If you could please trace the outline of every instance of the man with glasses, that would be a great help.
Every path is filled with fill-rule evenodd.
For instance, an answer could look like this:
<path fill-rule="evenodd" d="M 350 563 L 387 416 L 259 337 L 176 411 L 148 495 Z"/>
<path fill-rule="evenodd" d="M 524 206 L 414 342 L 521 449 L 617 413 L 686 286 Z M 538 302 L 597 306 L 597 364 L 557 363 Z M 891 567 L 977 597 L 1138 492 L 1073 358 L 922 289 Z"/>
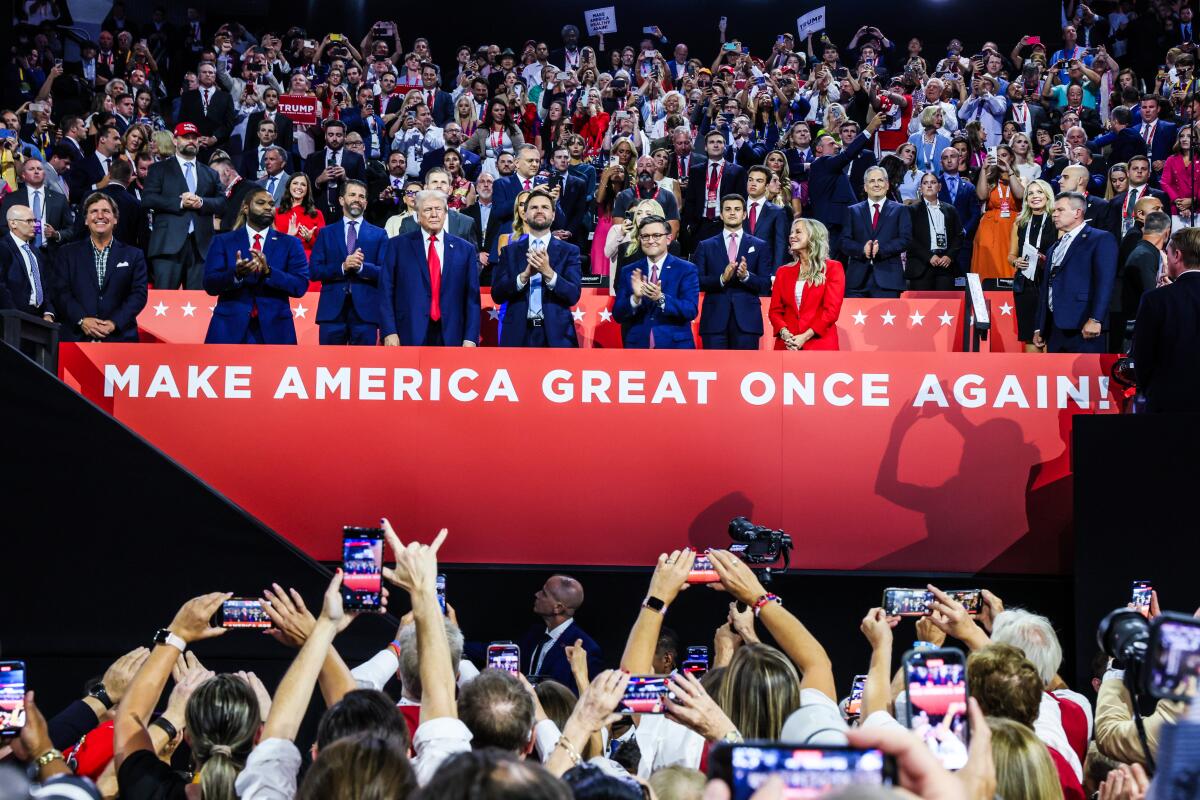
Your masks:
<path fill-rule="evenodd" d="M 697 315 L 699 306 L 699 285 L 696 267 L 690 262 L 669 254 L 668 249 L 672 238 L 667 221 L 662 216 L 647 216 L 641 222 L 638 229 L 640 245 L 645 257 L 622 268 L 617 280 L 617 296 L 612 315 L 621 324 L 624 347 L 628 349 L 694 349 L 695 345 L 691 324 Z"/>
<path fill-rule="evenodd" d="M 51 296 L 47 263 L 34 244 L 36 232 L 36 219 L 31 208 L 21 205 L 13 205 L 8 208 L 5 218 L 8 226 L 8 233 L 0 243 L 0 308 L 14 308 L 50 322 L 55 322 L 55 307 Z"/>

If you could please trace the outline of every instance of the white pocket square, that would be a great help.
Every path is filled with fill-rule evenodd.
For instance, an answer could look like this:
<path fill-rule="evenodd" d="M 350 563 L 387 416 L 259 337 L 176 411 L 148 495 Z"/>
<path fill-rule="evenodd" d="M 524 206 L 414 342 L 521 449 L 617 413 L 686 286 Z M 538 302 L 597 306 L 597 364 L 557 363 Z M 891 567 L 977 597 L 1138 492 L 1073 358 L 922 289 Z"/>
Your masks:
<path fill-rule="evenodd" d="M 756 252 L 755 251 L 755 247 L 751 247 L 747 252 L 747 254 Z"/>
<path fill-rule="evenodd" d="M 122 261 L 116 265 L 116 268 L 128 267 L 130 263 L 126 261 Z"/>

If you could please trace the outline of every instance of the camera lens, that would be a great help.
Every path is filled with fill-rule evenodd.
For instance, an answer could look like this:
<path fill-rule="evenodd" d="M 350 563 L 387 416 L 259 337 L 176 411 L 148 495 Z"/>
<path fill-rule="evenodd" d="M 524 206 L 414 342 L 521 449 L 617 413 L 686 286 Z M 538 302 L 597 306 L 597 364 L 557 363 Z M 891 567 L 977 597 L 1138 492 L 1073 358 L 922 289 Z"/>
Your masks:
<path fill-rule="evenodd" d="M 1110 612 L 1100 623 L 1097 633 L 1097 641 L 1100 647 L 1109 657 L 1126 662 L 1139 661 L 1145 656 L 1149 635 L 1149 622 L 1138 612 L 1130 609 L 1122 608 Z"/>

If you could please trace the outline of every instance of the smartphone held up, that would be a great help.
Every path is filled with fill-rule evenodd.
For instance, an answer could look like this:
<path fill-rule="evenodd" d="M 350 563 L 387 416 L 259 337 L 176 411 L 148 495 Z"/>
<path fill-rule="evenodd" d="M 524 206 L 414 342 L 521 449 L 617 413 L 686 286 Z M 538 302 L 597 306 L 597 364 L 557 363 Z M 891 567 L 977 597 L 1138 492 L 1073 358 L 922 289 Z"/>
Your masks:
<path fill-rule="evenodd" d="M 361 611 L 380 612 L 382 608 L 383 531 L 379 528 L 362 528 L 347 526 L 343 530 L 343 572 L 342 595 L 344 609 L 351 611 Z"/>

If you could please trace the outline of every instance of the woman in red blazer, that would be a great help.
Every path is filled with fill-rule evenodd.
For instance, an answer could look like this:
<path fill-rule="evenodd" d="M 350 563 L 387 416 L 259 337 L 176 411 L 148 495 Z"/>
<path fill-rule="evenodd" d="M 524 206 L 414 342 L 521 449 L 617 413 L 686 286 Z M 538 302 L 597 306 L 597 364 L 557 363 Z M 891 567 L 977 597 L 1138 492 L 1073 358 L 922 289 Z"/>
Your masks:
<path fill-rule="evenodd" d="M 839 350 L 836 325 L 844 298 L 845 276 L 842 263 L 829 259 L 829 234 L 824 225 L 814 219 L 798 218 L 793 222 L 789 237 L 789 249 L 797 262 L 777 269 L 773 288 L 769 316 L 776 335 L 775 349 L 802 350 Z"/>

